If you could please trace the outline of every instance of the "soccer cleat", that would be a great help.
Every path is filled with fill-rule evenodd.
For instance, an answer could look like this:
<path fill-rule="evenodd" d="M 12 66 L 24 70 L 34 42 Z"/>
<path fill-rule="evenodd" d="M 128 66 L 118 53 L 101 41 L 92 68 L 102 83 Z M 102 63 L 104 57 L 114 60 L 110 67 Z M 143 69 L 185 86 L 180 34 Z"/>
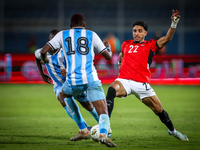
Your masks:
<path fill-rule="evenodd" d="M 112 132 L 111 128 L 109 128 L 107 137 L 110 138 L 111 136 Z"/>
<path fill-rule="evenodd" d="M 99 137 L 99 143 L 105 144 L 107 147 L 117 147 L 117 145 L 110 140 L 106 135 L 107 134 L 100 134 Z"/>
<path fill-rule="evenodd" d="M 89 125 L 85 122 L 84 123 L 85 125 L 89 131 L 90 131 L 92 127 L 91 126 L 87 126 Z"/>
<path fill-rule="evenodd" d="M 83 133 L 80 131 L 79 130 L 78 134 L 71 138 L 69 139 L 72 141 L 76 141 L 84 139 L 87 140 L 85 139 L 90 139 L 91 138 L 90 131 L 87 131 L 87 133 Z"/>
<path fill-rule="evenodd" d="M 183 134 L 178 131 L 175 131 L 175 133 L 171 133 L 171 132 L 172 131 L 168 130 L 169 135 L 171 135 L 182 141 L 189 141 L 189 140 L 186 135 Z"/>
<path fill-rule="evenodd" d="M 88 131 L 89 131 L 93 128 L 91 126 L 87 126 Z"/>

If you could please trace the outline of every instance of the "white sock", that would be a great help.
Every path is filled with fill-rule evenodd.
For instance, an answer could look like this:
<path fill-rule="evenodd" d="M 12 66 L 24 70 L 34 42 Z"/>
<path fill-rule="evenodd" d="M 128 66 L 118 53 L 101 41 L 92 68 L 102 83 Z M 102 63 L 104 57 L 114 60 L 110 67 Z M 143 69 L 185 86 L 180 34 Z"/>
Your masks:
<path fill-rule="evenodd" d="M 176 129 L 175 129 L 172 131 L 169 130 L 172 135 L 175 135 L 176 133 Z"/>

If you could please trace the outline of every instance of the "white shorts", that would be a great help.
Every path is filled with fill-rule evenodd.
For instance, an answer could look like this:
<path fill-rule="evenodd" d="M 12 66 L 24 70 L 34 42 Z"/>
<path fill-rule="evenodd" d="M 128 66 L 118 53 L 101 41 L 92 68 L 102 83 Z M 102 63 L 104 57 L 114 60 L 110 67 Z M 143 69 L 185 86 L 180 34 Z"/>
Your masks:
<path fill-rule="evenodd" d="M 131 94 L 134 94 L 138 99 L 142 101 L 142 99 L 146 97 L 150 97 L 156 95 L 156 94 L 152 88 L 149 83 L 144 83 L 138 82 L 131 80 L 124 79 L 120 78 L 118 78 L 114 81 L 118 81 L 121 82 L 126 91 L 127 95 L 127 96 Z"/>

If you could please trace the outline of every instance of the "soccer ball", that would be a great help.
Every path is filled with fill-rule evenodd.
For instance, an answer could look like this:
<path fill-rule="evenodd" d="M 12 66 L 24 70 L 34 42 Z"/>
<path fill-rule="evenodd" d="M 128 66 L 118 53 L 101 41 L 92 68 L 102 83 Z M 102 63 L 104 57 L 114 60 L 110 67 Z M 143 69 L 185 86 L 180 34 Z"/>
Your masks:
<path fill-rule="evenodd" d="M 91 137 L 94 141 L 99 141 L 100 128 L 98 123 L 97 125 L 94 125 L 91 129 L 90 131 Z"/>

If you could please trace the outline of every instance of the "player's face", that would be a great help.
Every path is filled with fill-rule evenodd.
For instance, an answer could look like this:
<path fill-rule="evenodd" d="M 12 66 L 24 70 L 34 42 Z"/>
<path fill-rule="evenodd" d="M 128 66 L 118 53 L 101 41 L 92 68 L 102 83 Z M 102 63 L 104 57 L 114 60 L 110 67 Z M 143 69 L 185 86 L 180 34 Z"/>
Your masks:
<path fill-rule="evenodd" d="M 144 42 L 144 39 L 147 33 L 146 29 L 145 31 L 144 28 L 142 26 L 136 25 L 133 27 L 133 37 L 134 41 L 138 42 L 139 43 Z"/>

